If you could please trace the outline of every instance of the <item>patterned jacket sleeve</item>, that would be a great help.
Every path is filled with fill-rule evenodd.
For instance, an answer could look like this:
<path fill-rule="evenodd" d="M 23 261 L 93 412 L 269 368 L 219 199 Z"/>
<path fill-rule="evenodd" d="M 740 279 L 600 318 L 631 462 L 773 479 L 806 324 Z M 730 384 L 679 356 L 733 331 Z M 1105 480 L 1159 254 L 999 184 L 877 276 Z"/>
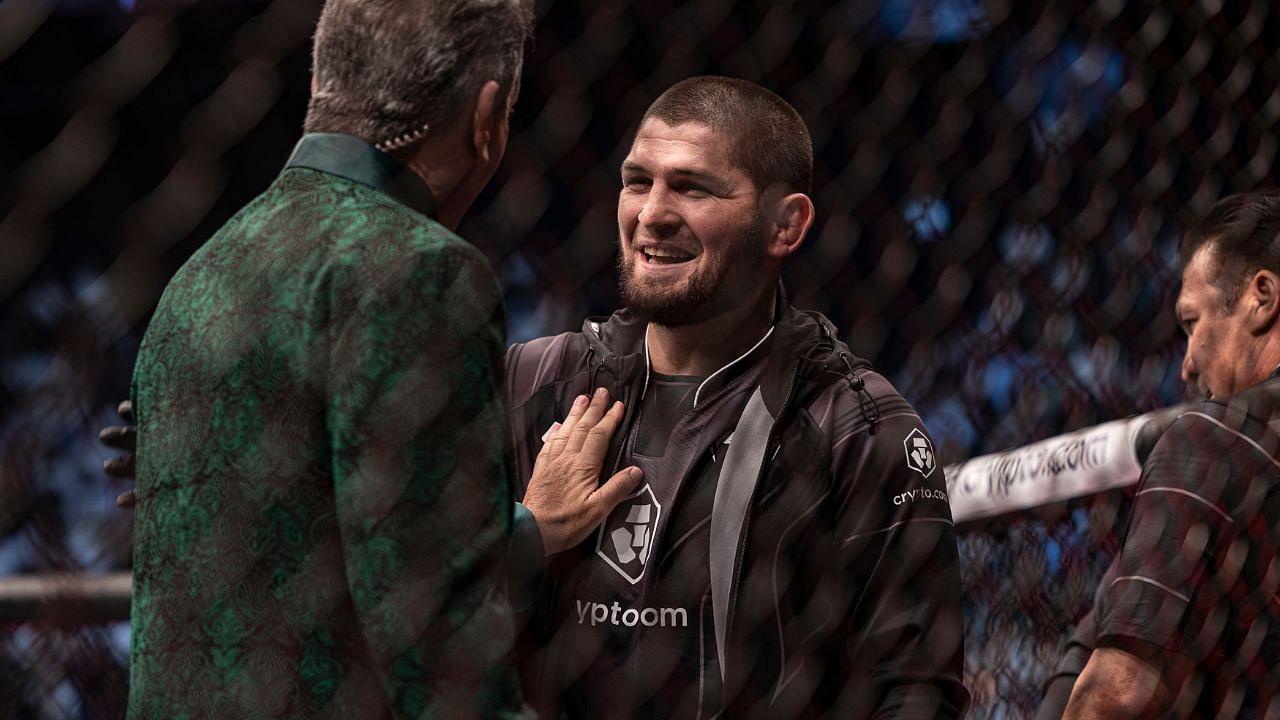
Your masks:
<path fill-rule="evenodd" d="M 350 593 L 373 662 L 397 717 L 503 717 L 519 712 L 519 689 L 508 658 L 513 631 L 506 603 L 507 544 L 512 527 L 513 483 L 505 445 L 504 410 L 499 387 L 503 339 L 500 292 L 487 262 L 472 248 L 455 241 L 399 257 L 378 257 L 377 243 L 336 265 L 328 275 L 329 308 L 328 423 L 337 510 Z"/>
<path fill-rule="evenodd" d="M 878 376 L 869 374 L 866 387 L 876 393 L 882 417 L 872 435 L 862 421 L 833 440 L 833 471 L 838 495 L 835 510 L 835 556 L 847 587 L 838 595 L 849 599 L 840 633 L 845 717 L 897 718 L 962 718 L 969 698 L 962 682 L 963 632 L 958 554 L 943 472 L 924 427 L 910 406 Z M 846 408 L 845 416 L 860 417 L 856 402 Z M 872 692 L 857 691 L 857 686 L 874 688 Z"/>

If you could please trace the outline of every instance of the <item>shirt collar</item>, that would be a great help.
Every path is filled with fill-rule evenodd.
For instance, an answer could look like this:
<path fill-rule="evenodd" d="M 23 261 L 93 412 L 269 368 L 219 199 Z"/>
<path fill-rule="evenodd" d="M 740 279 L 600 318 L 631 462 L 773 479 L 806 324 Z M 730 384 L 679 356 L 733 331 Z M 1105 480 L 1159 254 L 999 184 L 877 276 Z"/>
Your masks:
<path fill-rule="evenodd" d="M 701 398 L 707 397 L 736 379 L 743 371 L 753 366 L 757 360 L 768 354 L 773 343 L 769 342 L 786 307 L 784 289 L 779 279 L 774 299 L 773 322 L 764 334 L 743 354 L 717 370 L 702 381 L 695 392 L 694 403 L 695 408 Z M 646 395 L 652 373 L 649 353 L 648 336 L 648 326 L 646 322 L 643 332 L 642 349 L 645 366 L 645 373 L 641 396 L 641 400 Z"/>
<path fill-rule="evenodd" d="M 774 329 L 772 325 L 757 342 L 744 353 L 709 375 L 700 383 L 695 391 L 693 406 L 697 406 L 700 400 L 729 384 L 744 371 L 754 365 L 756 361 L 767 354 Z M 653 373 L 650 363 L 648 341 L 648 330 L 646 326 L 643 348 L 646 372 L 641 398 L 646 395 L 650 379 Z"/>
<path fill-rule="evenodd" d="M 390 155 L 354 136 L 335 133 L 308 133 L 300 139 L 286 165 L 286 169 L 296 167 L 306 168 L 338 176 L 376 189 L 426 216 L 433 217 L 437 209 L 435 199 L 430 189 L 418 175 Z"/>

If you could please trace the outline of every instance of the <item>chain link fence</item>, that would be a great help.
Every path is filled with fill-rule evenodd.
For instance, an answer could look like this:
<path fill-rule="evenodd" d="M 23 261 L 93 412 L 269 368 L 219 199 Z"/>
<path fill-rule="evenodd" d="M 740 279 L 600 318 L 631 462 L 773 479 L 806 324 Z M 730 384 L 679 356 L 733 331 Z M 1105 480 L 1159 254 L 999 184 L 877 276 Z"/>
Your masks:
<path fill-rule="evenodd" d="M 1276 174 L 1280 13 L 1269 1 L 1167 1 L 854 0 L 840 3 L 542 1 L 506 161 L 460 231 L 489 254 L 506 288 L 512 342 L 575 328 L 583 316 L 614 307 L 617 170 L 638 117 L 663 88 L 692 74 L 718 73 L 760 81 L 792 102 L 808 122 L 815 143 L 817 224 L 786 276 L 794 304 L 827 313 L 856 353 L 872 359 L 923 415 L 947 462 L 1178 402 L 1180 342 L 1174 317 L 1177 239 L 1188 222 L 1222 195 L 1271 183 Z M 300 131 L 309 81 L 308 45 L 319 1 L 219 2 L 5 0 L 0 6 L 0 535 L 0 576 L 128 570 L 131 516 L 112 505 L 118 488 L 98 468 L 108 455 L 95 438 L 126 393 L 137 342 L 166 279 L 209 234 L 275 177 Z M 969 528 L 961 536 L 967 627 L 966 678 L 976 719 L 1031 716 L 1063 635 L 1088 606 L 1098 577 L 1118 548 L 1126 503 L 1121 493 Z M 0 718 L 119 718 L 127 692 L 128 623 L 95 622 L 57 607 L 0 622 Z"/>

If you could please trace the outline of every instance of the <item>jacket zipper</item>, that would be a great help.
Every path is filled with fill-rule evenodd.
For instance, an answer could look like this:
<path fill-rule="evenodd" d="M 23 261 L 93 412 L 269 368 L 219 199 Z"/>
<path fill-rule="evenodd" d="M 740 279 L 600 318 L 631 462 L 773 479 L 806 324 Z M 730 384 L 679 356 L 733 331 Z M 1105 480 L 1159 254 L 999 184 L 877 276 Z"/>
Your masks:
<path fill-rule="evenodd" d="M 627 383 L 622 386 L 622 396 L 621 400 L 624 404 L 624 417 L 618 427 L 620 430 L 624 428 L 629 428 L 634 418 L 634 409 L 631 401 L 632 389 L 631 384 Z M 617 451 L 614 457 L 613 465 L 608 477 L 611 477 L 619 471 L 624 453 L 623 451 L 626 441 L 625 433 L 623 436 L 618 438 Z"/>
<path fill-rule="evenodd" d="M 628 428 L 635 417 L 635 409 L 632 402 L 632 384 L 624 381 L 621 385 L 621 397 L 613 398 L 624 403 L 624 416 L 618 428 Z M 597 375 L 600 370 L 606 368 L 606 364 L 602 360 L 592 366 L 594 359 L 594 348 L 588 346 L 588 352 L 587 363 L 589 375 L 587 394 L 589 395 L 594 391 Z M 623 454 L 622 449 L 625 442 L 625 437 L 618 439 L 611 470 L 606 475 L 602 475 L 602 480 L 611 477 L 619 471 Z M 599 339 L 598 328 L 593 323 L 592 330 L 594 336 Z M 614 379 L 618 379 L 615 374 Z"/>
<path fill-rule="evenodd" d="M 602 361 L 595 362 L 595 349 L 589 341 L 585 362 L 588 375 L 588 386 L 585 393 L 589 396 L 595 391 L 597 373 L 607 365 Z M 629 401 L 630 389 L 629 384 L 623 384 L 623 398 L 613 398 L 617 400 L 621 399 L 625 407 L 624 417 L 620 427 L 626 427 L 632 416 L 632 409 Z M 617 473 L 621 460 L 621 448 L 619 444 L 619 452 L 615 455 L 612 468 L 607 475 L 602 475 L 602 480 Z M 597 341 L 602 343 L 599 332 L 599 324 L 593 321 L 587 324 L 591 334 Z"/>

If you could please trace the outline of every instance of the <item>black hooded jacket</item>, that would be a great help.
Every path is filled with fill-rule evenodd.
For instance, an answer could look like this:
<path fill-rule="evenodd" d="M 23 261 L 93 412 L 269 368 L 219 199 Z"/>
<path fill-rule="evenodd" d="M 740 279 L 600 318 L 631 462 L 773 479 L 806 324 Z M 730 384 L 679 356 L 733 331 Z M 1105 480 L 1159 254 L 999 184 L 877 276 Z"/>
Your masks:
<path fill-rule="evenodd" d="M 889 382 L 835 338 L 834 326 L 820 314 L 797 311 L 780 302 L 772 338 L 752 377 L 760 379 L 745 410 L 733 404 L 735 458 L 718 458 L 708 557 L 692 560 L 710 563 L 714 616 L 715 707 L 681 705 L 676 715 L 733 718 L 959 718 L 969 699 L 962 684 L 963 630 L 958 559 L 944 476 L 920 418 Z M 602 386 L 626 404 L 627 414 L 606 461 L 606 478 L 615 471 L 649 375 L 644 344 L 645 322 L 624 310 L 608 318 L 587 319 L 582 330 L 515 345 L 506 354 L 506 391 L 521 492 L 529 479 L 546 429 L 565 417 L 575 397 Z M 527 693 L 536 704 L 572 696 L 575 684 L 592 681 L 590 675 L 567 674 L 555 641 L 571 618 L 573 586 L 599 546 L 594 538 L 552 560 L 540 612 L 526 632 L 524 658 Z M 720 436 L 691 439 L 713 454 Z M 656 537 L 658 554 L 674 539 L 670 534 Z"/>

